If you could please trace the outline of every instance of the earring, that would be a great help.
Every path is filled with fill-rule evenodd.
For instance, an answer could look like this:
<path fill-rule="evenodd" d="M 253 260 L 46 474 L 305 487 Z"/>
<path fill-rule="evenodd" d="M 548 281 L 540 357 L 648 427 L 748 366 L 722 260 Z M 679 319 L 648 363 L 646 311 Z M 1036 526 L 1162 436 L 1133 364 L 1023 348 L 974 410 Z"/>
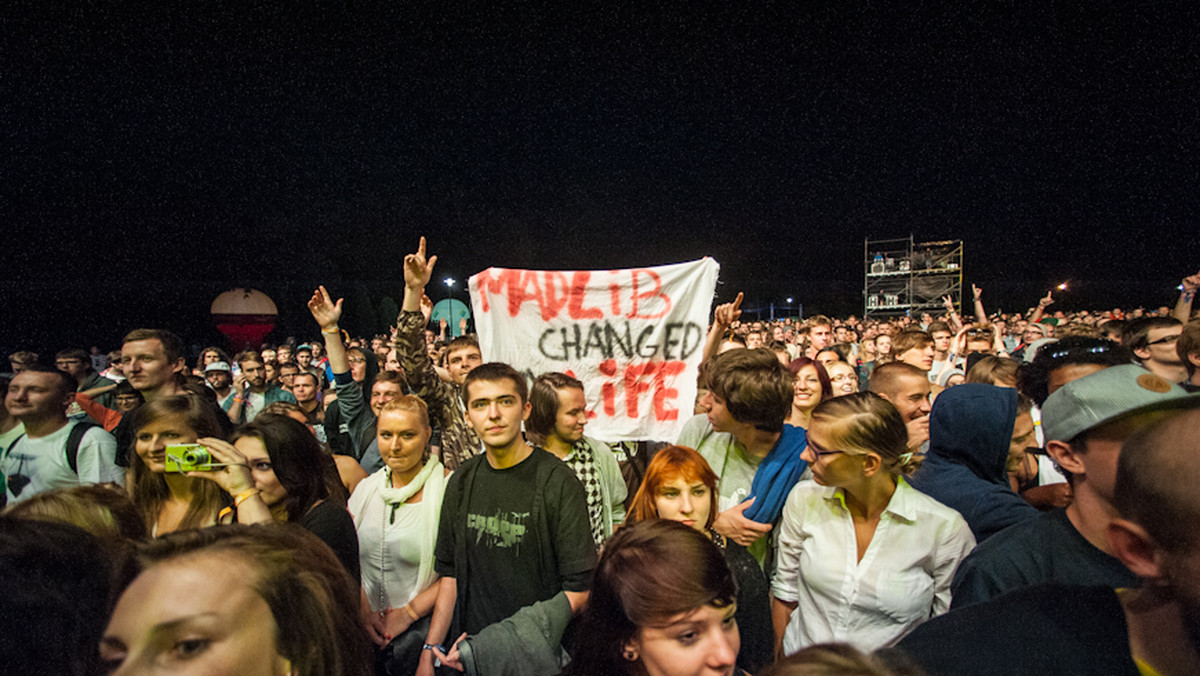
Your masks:
<path fill-rule="evenodd" d="M 637 655 L 635 651 L 631 649 L 626 649 L 623 653 L 624 658 L 629 661 L 634 661 L 637 659 Z"/>

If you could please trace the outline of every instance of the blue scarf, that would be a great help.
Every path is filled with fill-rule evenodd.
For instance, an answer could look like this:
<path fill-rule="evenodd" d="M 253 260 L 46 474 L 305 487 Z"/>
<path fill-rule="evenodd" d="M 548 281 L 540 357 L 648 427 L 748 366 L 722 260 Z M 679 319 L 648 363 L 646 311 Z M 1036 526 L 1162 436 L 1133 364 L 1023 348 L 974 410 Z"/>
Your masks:
<path fill-rule="evenodd" d="M 755 502 L 743 512 L 746 518 L 762 523 L 773 523 L 779 516 L 789 494 L 807 467 L 807 462 L 800 457 L 806 445 L 806 431 L 802 428 L 786 424 L 778 441 L 757 469 L 752 483 L 750 497 L 756 498 Z"/>

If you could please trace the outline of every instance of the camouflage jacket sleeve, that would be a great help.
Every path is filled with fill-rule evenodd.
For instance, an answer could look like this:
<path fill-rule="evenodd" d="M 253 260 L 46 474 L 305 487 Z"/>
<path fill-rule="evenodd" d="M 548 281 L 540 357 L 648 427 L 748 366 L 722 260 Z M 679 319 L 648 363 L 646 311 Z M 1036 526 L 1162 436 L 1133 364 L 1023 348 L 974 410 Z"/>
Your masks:
<path fill-rule="evenodd" d="M 474 431 L 466 422 L 458 387 L 440 379 L 425 348 L 423 332 L 425 324 L 423 314 L 418 311 L 402 311 L 398 317 L 396 338 L 393 345 L 412 392 L 424 400 L 428 407 L 432 418 L 438 422 L 442 432 L 442 463 L 448 469 L 454 470 L 465 460 L 478 454 L 480 443 Z"/>

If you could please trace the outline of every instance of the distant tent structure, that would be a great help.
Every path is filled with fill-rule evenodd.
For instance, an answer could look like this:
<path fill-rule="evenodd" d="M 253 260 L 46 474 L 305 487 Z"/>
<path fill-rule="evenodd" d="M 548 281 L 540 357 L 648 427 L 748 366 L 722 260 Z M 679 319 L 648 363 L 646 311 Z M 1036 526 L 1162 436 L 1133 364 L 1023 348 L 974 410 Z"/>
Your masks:
<path fill-rule="evenodd" d="M 257 349 L 267 334 L 275 328 L 278 312 L 274 301 L 264 293 L 255 289 L 243 288 L 227 291 L 216 297 L 212 303 L 210 311 L 218 328 L 229 340 L 233 350 Z"/>

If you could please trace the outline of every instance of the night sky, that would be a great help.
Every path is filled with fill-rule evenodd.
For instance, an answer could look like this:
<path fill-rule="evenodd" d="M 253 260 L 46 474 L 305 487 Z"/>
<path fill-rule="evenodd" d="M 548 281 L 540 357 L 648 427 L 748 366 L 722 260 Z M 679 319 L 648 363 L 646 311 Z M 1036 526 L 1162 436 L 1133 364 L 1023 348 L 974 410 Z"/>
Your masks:
<path fill-rule="evenodd" d="M 809 312 L 862 313 L 863 239 L 913 235 L 919 240 L 964 239 L 966 281 L 983 285 L 988 308 L 1023 309 L 1063 279 L 1072 281 L 1062 309 L 1171 304 L 1178 279 L 1199 269 L 1196 216 L 1200 202 L 1200 46 L 1195 3 L 1098 7 L 1091 3 L 828 3 L 570 3 L 256 2 L 156 3 L 135 10 L 114 2 L 6 2 L 2 21 L 0 243 L 5 251 L 0 287 L 7 309 L 0 349 L 54 350 L 76 344 L 115 348 L 124 332 L 141 325 L 173 328 L 197 345 L 218 340 L 207 307 L 220 291 L 250 285 L 272 295 L 281 310 L 276 338 L 316 335 L 303 303 L 318 282 L 348 299 L 347 328 L 363 334 L 378 329 L 380 300 L 401 297 L 400 259 L 426 233 L 443 275 L 461 280 L 487 266 L 575 269 L 664 264 L 710 255 L 722 264 L 720 300 L 746 290 L 748 307 L 795 297 Z"/>

